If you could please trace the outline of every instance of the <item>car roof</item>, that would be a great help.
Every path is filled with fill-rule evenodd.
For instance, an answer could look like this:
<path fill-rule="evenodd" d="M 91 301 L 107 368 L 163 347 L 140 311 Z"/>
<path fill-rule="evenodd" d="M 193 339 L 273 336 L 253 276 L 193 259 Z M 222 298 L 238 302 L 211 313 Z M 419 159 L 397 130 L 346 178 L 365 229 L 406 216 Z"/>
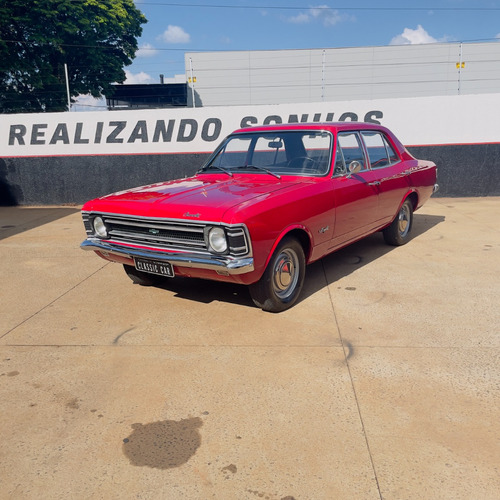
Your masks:
<path fill-rule="evenodd" d="M 237 130 L 230 135 L 245 133 L 273 131 L 305 131 L 310 130 L 327 131 L 335 134 L 344 131 L 363 131 L 370 130 L 383 132 L 389 137 L 400 154 L 405 154 L 409 155 L 405 147 L 394 134 L 387 128 L 379 124 L 362 122 L 347 121 L 349 122 L 325 122 L 303 123 L 297 123 L 277 124 L 249 127 Z"/>
<path fill-rule="evenodd" d="M 378 124 L 362 122 L 331 122 L 297 123 L 275 124 L 256 126 L 244 128 L 237 130 L 232 133 L 257 132 L 265 131 L 304 130 L 325 130 L 333 132 L 355 130 L 378 130 L 391 133 L 388 129 Z"/>

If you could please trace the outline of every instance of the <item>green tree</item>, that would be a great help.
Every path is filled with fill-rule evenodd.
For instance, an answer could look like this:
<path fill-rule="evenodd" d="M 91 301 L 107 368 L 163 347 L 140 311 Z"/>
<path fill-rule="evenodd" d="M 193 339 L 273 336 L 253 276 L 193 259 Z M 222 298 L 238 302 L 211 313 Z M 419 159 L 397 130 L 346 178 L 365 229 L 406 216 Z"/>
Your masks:
<path fill-rule="evenodd" d="M 96 98 L 112 91 L 111 83 L 122 83 L 125 79 L 124 66 L 130 65 L 138 48 L 137 39 L 142 33 L 142 25 L 148 21 L 136 7 L 133 0 L 0 0 L 0 113 L 63 111 L 67 109 L 65 63 L 68 68 L 70 93 L 72 97 L 82 94 L 90 94 Z"/>

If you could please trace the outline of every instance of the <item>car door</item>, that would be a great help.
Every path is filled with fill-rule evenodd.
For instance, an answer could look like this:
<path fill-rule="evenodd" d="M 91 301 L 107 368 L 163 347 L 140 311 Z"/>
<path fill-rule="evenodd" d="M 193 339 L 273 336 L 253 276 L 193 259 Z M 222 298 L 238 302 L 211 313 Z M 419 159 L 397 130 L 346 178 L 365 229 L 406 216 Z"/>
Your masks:
<path fill-rule="evenodd" d="M 363 131 L 361 135 L 363 139 L 369 159 L 371 168 L 374 175 L 374 181 L 378 187 L 379 191 L 379 216 L 382 223 L 389 222 L 393 219 L 398 210 L 400 204 L 408 191 L 409 185 L 409 181 L 408 172 L 403 161 L 399 157 L 395 150 L 388 139 L 383 133 L 376 131 Z"/>
<path fill-rule="evenodd" d="M 335 156 L 334 175 L 332 180 L 335 203 L 335 218 L 334 233 L 331 243 L 331 248 L 337 248 L 370 233 L 377 225 L 379 220 L 378 197 L 378 181 L 373 172 L 369 170 L 367 160 L 359 132 L 350 131 L 338 133 Z M 362 166 L 358 172 L 351 172 L 350 168 L 356 165 L 356 161 Z"/>

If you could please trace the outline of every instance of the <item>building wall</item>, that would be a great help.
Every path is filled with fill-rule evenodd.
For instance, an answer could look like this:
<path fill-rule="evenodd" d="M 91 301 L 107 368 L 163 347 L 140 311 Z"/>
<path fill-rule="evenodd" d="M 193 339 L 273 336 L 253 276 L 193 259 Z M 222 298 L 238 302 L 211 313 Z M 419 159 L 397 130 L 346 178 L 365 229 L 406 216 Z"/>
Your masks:
<path fill-rule="evenodd" d="M 497 93 L 500 89 L 500 42 L 485 43 L 444 43 L 421 45 L 293 50 L 214 52 L 193 52 L 185 54 L 186 77 L 191 77 L 191 65 L 195 79 L 194 88 L 198 106 L 256 105 L 285 103 L 334 101 L 490 93 Z M 190 102 L 192 106 L 192 93 L 188 92 Z M 465 67 L 456 67 L 461 60 Z"/>
<path fill-rule="evenodd" d="M 237 106 L 107 112 L 0 115 L 0 204 L 43 204 L 82 203 L 91 198 L 136 186 L 192 175 L 199 169 L 209 154 L 226 135 L 240 127 L 269 123 L 345 121 L 349 120 L 378 122 L 390 128 L 416 157 L 435 161 L 437 165 L 441 196 L 477 196 L 500 195 L 500 93 L 492 94 L 395 99 L 363 100 L 253 106 Z"/>

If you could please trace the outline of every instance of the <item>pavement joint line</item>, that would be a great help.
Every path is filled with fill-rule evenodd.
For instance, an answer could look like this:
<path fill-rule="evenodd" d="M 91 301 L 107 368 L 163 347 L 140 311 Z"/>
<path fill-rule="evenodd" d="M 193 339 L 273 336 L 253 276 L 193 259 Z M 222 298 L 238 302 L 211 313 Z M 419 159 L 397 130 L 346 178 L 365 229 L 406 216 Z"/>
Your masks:
<path fill-rule="evenodd" d="M 255 349 L 280 349 L 284 348 L 299 349 L 342 349 L 342 346 L 300 345 L 286 345 L 282 344 L 276 345 L 271 344 L 245 345 L 241 345 L 223 344 L 219 345 L 181 344 L 106 344 L 12 344 L 6 343 L 0 345 L 0 349 L 3 347 L 47 347 L 70 348 L 95 347 L 102 348 L 106 347 L 115 349 L 120 348 L 149 348 L 154 347 L 177 348 L 222 348 Z"/>
<path fill-rule="evenodd" d="M 380 500 L 383 500 L 378 477 L 366 430 L 357 393 L 356 390 L 349 362 L 349 355 L 350 347 L 346 348 L 346 344 L 343 338 L 336 313 L 332 295 L 329 286 L 327 286 L 328 293 L 332 310 L 334 320 L 339 336 L 350 381 L 352 390 L 355 400 L 359 418 L 366 446 L 375 480 L 378 493 Z M 325 267 L 322 260 L 322 267 L 326 282 L 328 285 L 328 280 Z"/>
<path fill-rule="evenodd" d="M 106 266 L 110 265 L 110 262 L 107 262 L 97 270 L 88 276 L 84 279 L 73 286 L 69 289 L 65 291 L 57 297 L 35 312 L 15 326 L 3 334 L 0 335 L 0 339 L 3 339 L 15 330 L 33 318 L 63 297 L 80 286 L 82 284 L 100 271 Z"/>
<path fill-rule="evenodd" d="M 225 348 L 248 349 L 279 349 L 283 348 L 298 349 L 342 349 L 345 355 L 345 348 L 341 345 L 316 345 L 260 344 L 251 345 L 239 344 L 238 345 L 232 344 L 167 344 L 163 343 L 147 344 L 80 344 L 26 344 L 6 343 L 0 345 L 0 349 L 3 347 L 56 347 L 60 348 L 87 347 L 97 347 L 102 348 L 106 347 L 113 348 L 149 348 L 154 347 L 177 348 Z M 499 346 L 466 346 L 464 347 L 442 346 L 366 346 L 357 345 L 355 349 L 421 349 L 444 350 L 458 350 L 465 351 L 470 350 L 474 351 L 481 350 L 498 350 Z"/>

